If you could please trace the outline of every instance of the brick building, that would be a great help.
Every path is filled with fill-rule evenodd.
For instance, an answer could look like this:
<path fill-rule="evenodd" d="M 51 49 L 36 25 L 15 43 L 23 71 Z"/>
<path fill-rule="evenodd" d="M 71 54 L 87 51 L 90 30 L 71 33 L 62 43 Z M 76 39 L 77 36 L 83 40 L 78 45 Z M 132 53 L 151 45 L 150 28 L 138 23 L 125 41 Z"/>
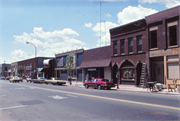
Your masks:
<path fill-rule="evenodd" d="M 146 63 L 148 68 L 149 66 L 149 60 L 148 45 L 148 41 L 146 31 L 147 25 L 145 19 L 141 19 L 131 23 L 121 26 L 111 29 L 110 28 L 111 46 L 111 53 L 112 73 L 112 78 L 114 83 L 117 83 L 122 84 L 139 85 L 140 81 L 141 71 L 142 67 L 142 63 Z"/>
<path fill-rule="evenodd" d="M 180 45 L 179 36 L 179 9 L 180 5 L 176 7 L 148 16 L 146 16 L 145 19 L 147 23 L 147 31 L 149 43 L 149 48 L 150 68 L 151 80 L 154 81 L 165 84 L 173 84 L 172 80 L 174 79 L 178 79 L 178 83 L 180 83 L 180 65 L 179 67 L 180 62 L 180 58 L 179 53 L 180 55 L 180 48 L 179 50 Z"/>
<path fill-rule="evenodd" d="M 35 78 L 38 76 L 42 77 L 43 76 L 41 72 L 41 70 L 42 70 L 44 66 L 43 61 L 47 59 L 52 59 L 52 57 L 35 57 L 37 58 L 26 59 L 28 60 L 18 61 L 17 63 L 17 67 L 22 66 L 24 70 L 23 71 L 22 75 L 18 75 L 21 76 L 29 76 Z"/>

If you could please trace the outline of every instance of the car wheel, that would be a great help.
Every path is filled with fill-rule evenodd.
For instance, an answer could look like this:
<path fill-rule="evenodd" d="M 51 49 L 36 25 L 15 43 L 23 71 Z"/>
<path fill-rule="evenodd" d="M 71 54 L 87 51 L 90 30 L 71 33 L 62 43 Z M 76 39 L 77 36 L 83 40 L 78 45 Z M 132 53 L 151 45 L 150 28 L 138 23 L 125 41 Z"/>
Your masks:
<path fill-rule="evenodd" d="M 98 85 L 98 89 L 101 90 L 101 85 Z"/>
<path fill-rule="evenodd" d="M 87 89 L 90 87 L 86 84 L 85 87 Z"/>

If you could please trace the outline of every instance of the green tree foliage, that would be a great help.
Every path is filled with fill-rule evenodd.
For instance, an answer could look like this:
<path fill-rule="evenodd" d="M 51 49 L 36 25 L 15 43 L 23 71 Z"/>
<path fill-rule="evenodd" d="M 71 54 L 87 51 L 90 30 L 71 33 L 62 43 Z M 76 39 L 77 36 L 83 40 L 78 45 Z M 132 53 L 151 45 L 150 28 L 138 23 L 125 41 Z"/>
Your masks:
<path fill-rule="evenodd" d="M 68 73 L 71 74 L 71 70 L 73 67 L 73 56 L 72 55 L 68 55 L 66 58 L 66 64 L 65 68 L 67 68 Z"/>
<path fill-rule="evenodd" d="M 22 66 L 19 66 L 17 69 L 18 74 L 21 75 L 22 75 L 22 73 L 24 70 Z"/>

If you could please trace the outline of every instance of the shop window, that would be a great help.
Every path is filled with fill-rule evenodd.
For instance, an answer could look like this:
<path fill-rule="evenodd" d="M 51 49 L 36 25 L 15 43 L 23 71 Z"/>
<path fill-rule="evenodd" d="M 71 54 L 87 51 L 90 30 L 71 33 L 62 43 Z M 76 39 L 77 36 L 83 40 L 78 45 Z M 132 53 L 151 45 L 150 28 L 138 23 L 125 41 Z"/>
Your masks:
<path fill-rule="evenodd" d="M 168 74 L 168 78 L 171 79 L 179 79 L 180 78 L 179 71 L 179 63 L 177 62 L 175 63 L 169 63 L 167 64 Z"/>
<path fill-rule="evenodd" d="M 175 26 L 170 26 L 169 29 L 169 46 L 177 45 L 177 27 Z"/>
<path fill-rule="evenodd" d="M 128 38 L 128 46 L 129 54 L 132 54 L 133 52 L 133 38 Z"/>
<path fill-rule="evenodd" d="M 117 55 L 117 41 L 113 42 L 113 54 L 116 55 Z"/>
<path fill-rule="evenodd" d="M 150 31 L 150 48 L 157 48 L 157 30 L 153 30 L 155 31 Z"/>
<path fill-rule="evenodd" d="M 138 36 L 136 37 L 137 39 L 137 52 L 142 52 L 142 36 Z"/>
<path fill-rule="evenodd" d="M 125 40 L 124 39 L 120 40 L 121 44 L 120 42 L 121 46 L 121 55 L 124 55 L 125 53 Z"/>
<path fill-rule="evenodd" d="M 131 62 L 127 61 L 123 63 L 121 69 L 121 80 L 128 81 L 135 81 L 135 71 L 134 67 Z"/>

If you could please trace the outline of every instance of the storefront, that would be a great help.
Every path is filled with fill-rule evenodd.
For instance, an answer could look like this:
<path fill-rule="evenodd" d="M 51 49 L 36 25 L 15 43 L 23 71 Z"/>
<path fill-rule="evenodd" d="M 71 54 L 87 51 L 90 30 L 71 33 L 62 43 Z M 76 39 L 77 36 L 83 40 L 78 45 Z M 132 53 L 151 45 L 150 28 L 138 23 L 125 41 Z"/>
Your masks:
<path fill-rule="evenodd" d="M 70 81 L 79 82 L 77 81 L 82 82 L 82 69 L 80 69 L 80 67 L 82 60 L 84 49 L 79 49 L 77 50 L 71 51 L 64 53 L 60 53 L 55 55 L 55 63 L 56 63 L 55 67 L 54 71 L 55 69 L 55 76 L 56 78 L 60 78 L 62 80 L 66 80 L 66 81 L 68 80 L 68 76 L 71 75 L 71 79 L 73 79 Z M 73 67 L 71 68 L 71 72 L 70 74 L 65 66 L 66 66 L 66 59 L 68 55 L 74 56 L 73 57 Z"/>
<path fill-rule="evenodd" d="M 111 62 L 110 51 L 110 46 L 104 46 L 106 47 L 95 48 L 97 49 L 86 50 L 84 51 L 82 63 L 80 67 L 81 69 L 82 67 L 83 78 L 83 82 L 88 81 L 86 80 L 90 80 L 94 78 L 103 78 L 107 79 L 111 81 L 111 68 L 110 64 L 111 66 L 110 60 Z"/>

